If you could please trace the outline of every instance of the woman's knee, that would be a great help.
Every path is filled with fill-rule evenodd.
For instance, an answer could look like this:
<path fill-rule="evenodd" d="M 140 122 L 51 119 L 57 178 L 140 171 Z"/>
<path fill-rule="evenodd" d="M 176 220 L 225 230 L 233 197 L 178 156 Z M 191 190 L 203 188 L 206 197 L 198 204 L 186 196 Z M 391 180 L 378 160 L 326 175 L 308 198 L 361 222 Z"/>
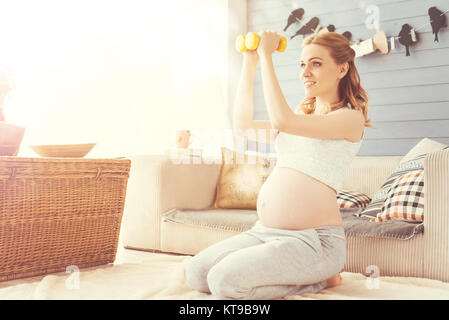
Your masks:
<path fill-rule="evenodd" d="M 251 290 L 243 288 L 236 274 L 227 270 L 219 264 L 212 268 L 209 272 L 207 276 L 207 281 L 210 291 L 216 298 L 221 299 L 251 299 Z"/>
<path fill-rule="evenodd" d="M 186 267 L 185 271 L 186 277 L 186 281 L 196 290 L 202 292 L 210 293 L 207 281 L 207 274 L 208 270 L 201 261 L 201 260 L 194 256 L 186 263 Z"/>

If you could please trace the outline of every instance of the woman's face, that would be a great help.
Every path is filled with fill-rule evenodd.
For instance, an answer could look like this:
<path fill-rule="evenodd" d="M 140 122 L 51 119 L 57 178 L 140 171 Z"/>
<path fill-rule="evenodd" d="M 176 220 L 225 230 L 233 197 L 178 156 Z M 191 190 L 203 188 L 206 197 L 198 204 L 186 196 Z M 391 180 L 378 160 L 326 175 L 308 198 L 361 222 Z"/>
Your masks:
<path fill-rule="evenodd" d="M 301 70 L 300 77 L 304 87 L 306 97 L 326 97 L 330 95 L 338 94 L 338 85 L 340 80 L 339 75 L 340 68 L 334 61 L 325 47 L 314 44 L 306 45 L 302 50 L 300 64 Z"/>

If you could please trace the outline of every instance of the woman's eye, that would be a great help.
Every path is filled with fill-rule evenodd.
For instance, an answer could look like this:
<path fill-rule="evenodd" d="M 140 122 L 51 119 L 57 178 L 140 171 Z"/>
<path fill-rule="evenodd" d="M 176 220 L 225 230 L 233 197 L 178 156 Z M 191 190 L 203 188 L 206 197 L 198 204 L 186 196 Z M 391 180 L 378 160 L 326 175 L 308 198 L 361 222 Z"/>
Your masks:
<path fill-rule="evenodd" d="M 315 66 L 319 66 L 322 64 L 319 62 L 313 62 L 313 65 Z M 301 63 L 300 66 L 302 68 L 306 65 L 303 63 Z"/>

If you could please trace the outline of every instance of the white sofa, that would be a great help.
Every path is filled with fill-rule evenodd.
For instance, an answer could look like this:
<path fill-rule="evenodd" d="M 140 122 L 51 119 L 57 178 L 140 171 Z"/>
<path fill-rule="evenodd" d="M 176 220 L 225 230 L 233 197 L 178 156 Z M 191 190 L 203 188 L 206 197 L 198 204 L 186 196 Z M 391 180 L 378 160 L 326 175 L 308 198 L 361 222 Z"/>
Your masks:
<path fill-rule="evenodd" d="M 202 159 L 180 164 L 167 155 L 140 155 L 131 157 L 131 168 L 122 227 L 122 241 L 125 248 L 132 249 L 193 255 L 210 245 L 234 235 L 250 227 L 248 223 L 241 229 L 229 228 L 230 219 L 242 219 L 242 214 L 231 215 L 231 210 L 214 209 L 217 181 L 219 177 L 221 165 L 208 159 Z M 347 236 L 347 260 L 343 271 L 366 274 L 371 272 L 371 266 L 375 266 L 379 276 L 404 276 L 429 278 L 449 282 L 449 149 L 428 153 L 424 163 L 425 195 L 424 231 L 407 240 Z M 356 156 L 346 174 L 343 189 L 362 192 L 370 196 L 376 192 L 390 173 L 399 163 L 401 156 Z M 209 217 L 226 217 L 221 225 L 197 222 L 187 223 L 175 222 L 163 217 L 174 210 L 182 210 L 184 214 L 201 211 Z M 245 217 L 257 218 L 256 210 L 236 210 L 235 213 L 246 213 Z"/>

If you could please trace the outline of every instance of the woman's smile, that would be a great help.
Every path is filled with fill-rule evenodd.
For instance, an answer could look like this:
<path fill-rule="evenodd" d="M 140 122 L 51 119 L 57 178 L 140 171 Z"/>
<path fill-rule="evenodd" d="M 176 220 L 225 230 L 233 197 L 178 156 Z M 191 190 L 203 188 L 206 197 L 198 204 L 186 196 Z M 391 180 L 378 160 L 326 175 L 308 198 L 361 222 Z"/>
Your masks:
<path fill-rule="evenodd" d="M 313 81 L 307 81 L 305 82 L 304 83 L 305 88 L 309 88 L 317 83 Z"/>

